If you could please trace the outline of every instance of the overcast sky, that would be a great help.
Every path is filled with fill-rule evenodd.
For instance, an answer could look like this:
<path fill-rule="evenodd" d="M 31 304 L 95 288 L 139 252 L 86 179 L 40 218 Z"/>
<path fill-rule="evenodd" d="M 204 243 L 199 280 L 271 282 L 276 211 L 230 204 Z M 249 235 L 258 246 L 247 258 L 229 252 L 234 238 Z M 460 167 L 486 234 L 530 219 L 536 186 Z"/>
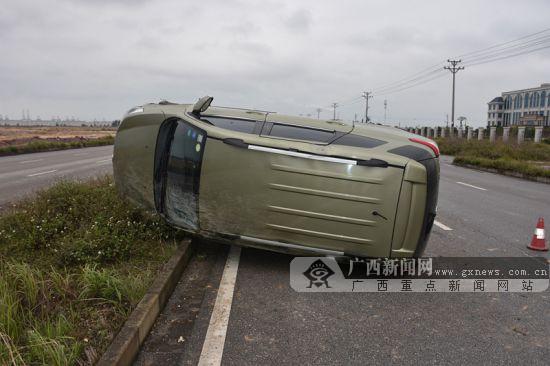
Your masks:
<path fill-rule="evenodd" d="M 22 109 L 30 109 L 31 117 L 74 116 L 86 119 L 117 119 L 132 106 L 164 99 L 176 102 L 192 102 L 206 94 L 214 96 L 216 105 L 257 108 L 289 114 L 315 114 L 316 107 L 324 107 L 321 117 L 332 118 L 331 102 L 340 102 L 339 117 L 350 120 L 365 113 L 363 102 L 343 103 L 359 96 L 361 92 L 408 76 L 448 58 L 549 28 L 550 1 L 544 1 L 375 1 L 236 1 L 72 0 L 4 1 L 0 9 L 0 114 L 20 119 Z M 466 116 L 473 125 L 486 124 L 487 101 L 505 91 L 537 86 L 550 80 L 550 48 L 537 53 L 469 68 L 457 74 L 457 116 Z M 370 115 L 374 120 L 383 121 L 383 99 L 388 100 L 388 121 L 400 121 L 405 125 L 444 122 L 451 104 L 451 78 L 450 74 L 432 82 L 401 92 L 371 99 Z"/>

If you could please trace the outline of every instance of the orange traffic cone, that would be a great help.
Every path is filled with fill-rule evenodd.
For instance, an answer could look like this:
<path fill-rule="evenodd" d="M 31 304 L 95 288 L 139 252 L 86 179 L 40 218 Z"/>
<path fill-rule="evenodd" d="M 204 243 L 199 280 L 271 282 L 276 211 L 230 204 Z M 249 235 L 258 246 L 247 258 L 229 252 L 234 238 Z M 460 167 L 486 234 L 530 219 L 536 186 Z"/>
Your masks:
<path fill-rule="evenodd" d="M 541 216 L 537 223 L 537 224 L 534 235 L 533 235 L 531 243 L 527 246 L 529 249 L 541 251 L 548 251 L 548 246 L 546 245 L 545 234 L 544 224 L 544 220 Z"/>

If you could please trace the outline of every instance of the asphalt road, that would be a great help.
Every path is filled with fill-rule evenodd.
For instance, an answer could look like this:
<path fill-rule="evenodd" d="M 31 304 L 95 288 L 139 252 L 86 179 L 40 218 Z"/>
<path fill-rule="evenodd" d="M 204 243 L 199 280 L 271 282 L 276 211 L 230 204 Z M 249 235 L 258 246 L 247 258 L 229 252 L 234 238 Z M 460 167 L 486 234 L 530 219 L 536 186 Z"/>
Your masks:
<path fill-rule="evenodd" d="M 441 293 L 435 294 L 413 293 L 297 293 L 289 287 L 289 266 L 292 256 L 251 249 L 242 249 L 227 328 L 215 336 L 226 338 L 218 350 L 223 365 L 261 364 L 534 364 L 546 365 L 550 356 L 550 293 Z M 442 157 L 438 215 L 426 253 L 430 256 L 549 256 L 548 252 L 530 252 L 526 247 L 532 236 L 538 216 L 544 216 L 550 223 L 550 185 L 543 184 L 452 166 L 450 157 Z M 204 244 L 186 272 L 144 346 L 136 365 L 167 364 L 196 364 L 200 361 L 210 322 L 224 268 L 227 248 Z"/>
<path fill-rule="evenodd" d="M 218 352 L 223 364 L 311 364 L 315 363 L 348 364 L 382 363 L 411 364 L 546 364 L 550 358 L 550 292 L 536 293 L 481 294 L 363 293 L 297 293 L 289 287 L 289 266 L 292 256 L 244 248 L 239 259 L 236 281 L 231 289 L 232 299 L 227 326 L 216 336 L 226 338 Z M 449 157 L 442 157 L 438 216 L 426 252 L 427 256 L 543 256 L 549 259 L 549 253 L 533 252 L 526 249 L 539 215 L 550 221 L 550 185 L 451 166 Z M 145 344 L 136 364 L 195 364 L 199 362 L 224 271 L 228 247 L 203 242 Z M 112 172 L 111 162 L 112 146 L 0 157 L 0 206 L 63 179 L 78 179 Z"/>
<path fill-rule="evenodd" d="M 113 146 L 96 147 L 37 153 L 0 157 L 0 210 L 7 204 L 48 186 L 57 181 L 64 179 L 81 179 L 112 173 L 112 160 Z"/>

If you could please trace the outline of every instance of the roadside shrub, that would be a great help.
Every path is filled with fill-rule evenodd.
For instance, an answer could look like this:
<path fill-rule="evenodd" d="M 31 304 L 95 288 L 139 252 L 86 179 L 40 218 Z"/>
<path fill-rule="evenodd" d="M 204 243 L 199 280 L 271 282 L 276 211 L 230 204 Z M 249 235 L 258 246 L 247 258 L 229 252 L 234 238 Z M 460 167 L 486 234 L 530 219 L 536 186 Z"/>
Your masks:
<path fill-rule="evenodd" d="M 124 317 L 143 295 L 152 277 L 152 272 L 147 270 L 148 277 L 140 275 L 136 276 L 143 283 L 141 287 L 130 287 L 125 284 L 131 276 L 112 269 L 100 269 L 94 266 L 86 266 L 71 273 L 53 268 L 47 271 L 36 268 L 24 263 L 7 260 L 0 265 L 0 347 L 0 363 L 66 365 L 73 365 L 81 356 L 85 342 L 79 338 L 79 333 L 87 331 L 82 322 L 87 323 L 91 312 L 99 306 L 103 306 L 102 316 L 117 319 Z M 112 305 L 105 308 L 105 302 Z M 17 345 L 27 345 L 22 348 Z"/>
<path fill-rule="evenodd" d="M 77 341 L 74 337 L 68 335 L 72 333 L 73 325 L 62 315 L 53 319 L 49 319 L 43 322 L 37 324 L 38 327 L 28 331 L 29 358 L 32 362 L 39 363 L 46 365 L 70 365 L 75 364 L 80 354 L 83 347 L 82 343 Z"/>
<path fill-rule="evenodd" d="M 118 278 L 114 272 L 108 269 L 97 269 L 96 266 L 91 266 L 87 265 L 82 269 L 81 283 L 82 289 L 80 295 L 83 298 L 99 298 L 112 301 L 121 302 L 123 298 L 122 287 L 122 281 Z"/>
<path fill-rule="evenodd" d="M 43 250 L 56 259 L 57 264 L 70 266 L 90 264 L 103 264 L 114 263 L 141 255 L 143 251 L 151 251 L 151 243 L 160 243 L 164 241 L 175 241 L 181 239 L 181 234 L 167 225 L 157 216 L 146 213 L 117 196 L 111 177 L 106 177 L 87 184 L 72 182 L 61 182 L 50 189 L 39 193 L 37 199 L 25 201 L 19 208 L 0 218 L 0 252 L 15 251 L 33 261 L 32 250 Z"/>
<path fill-rule="evenodd" d="M 84 183 L 72 182 L 61 182 L 3 212 L 0 218 L 0 364 L 46 364 L 57 365 L 94 364 L 128 315 L 149 287 L 157 270 L 174 251 L 174 243 L 183 237 L 180 233 L 164 224 L 158 217 L 142 211 L 119 197 L 116 192 L 110 176 Z"/>
<path fill-rule="evenodd" d="M 534 177 L 550 177 L 550 170 L 539 167 L 532 164 L 527 164 L 524 162 L 505 158 L 497 159 L 480 158 L 468 156 L 460 156 L 454 158 L 454 163 L 459 164 L 466 164 L 483 167 L 495 169 L 499 171 L 511 171 Z"/>
<path fill-rule="evenodd" d="M 520 145 L 512 143 L 506 143 L 499 141 L 492 143 L 486 140 L 480 141 L 476 140 L 450 139 L 446 138 L 437 140 L 438 145 L 442 154 L 446 155 L 461 156 L 469 156 L 484 157 L 492 159 L 507 158 L 518 160 L 550 161 L 550 148 L 544 144 L 525 143 Z"/>
<path fill-rule="evenodd" d="M 437 140 L 441 153 L 455 156 L 454 162 L 458 164 L 467 164 L 496 169 L 499 171 L 510 171 L 520 173 L 529 176 L 549 177 L 550 170 L 543 167 L 545 165 L 550 165 L 550 143 L 541 143 L 537 144 L 528 142 L 522 144 L 506 143 L 499 141 L 492 143 L 486 140 L 480 141 L 476 140 L 450 139 L 446 138 Z"/>

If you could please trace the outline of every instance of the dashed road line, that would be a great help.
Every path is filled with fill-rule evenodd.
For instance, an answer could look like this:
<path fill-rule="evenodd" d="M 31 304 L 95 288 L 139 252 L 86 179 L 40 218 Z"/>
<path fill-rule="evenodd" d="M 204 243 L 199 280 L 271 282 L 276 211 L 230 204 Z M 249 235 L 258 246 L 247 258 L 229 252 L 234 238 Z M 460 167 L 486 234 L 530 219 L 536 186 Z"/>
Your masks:
<path fill-rule="evenodd" d="M 211 316 L 209 325 L 198 364 L 201 366 L 217 366 L 221 364 L 224 346 L 235 285 L 239 263 L 241 250 L 240 246 L 232 246 L 228 255 L 222 277 L 220 283 L 216 300 Z"/>
<path fill-rule="evenodd" d="M 436 220 L 434 220 L 434 225 L 435 225 L 445 231 L 452 231 L 453 229 Z"/>
<path fill-rule="evenodd" d="M 107 162 L 111 162 L 113 160 L 109 159 L 106 159 L 102 160 L 96 161 L 96 164 L 99 164 Z"/>
<path fill-rule="evenodd" d="M 49 171 L 41 172 L 28 175 L 26 176 L 31 177 L 47 174 L 52 173 L 58 171 L 56 170 L 51 170 Z"/>
<path fill-rule="evenodd" d="M 459 184 L 473 188 L 484 191 L 487 191 L 487 189 L 473 185 L 466 183 L 458 181 L 455 183 Z"/>
<path fill-rule="evenodd" d="M 36 162 L 44 160 L 45 159 L 35 159 L 33 160 L 28 160 L 19 162 L 20 164 L 24 164 L 29 163 Z"/>

